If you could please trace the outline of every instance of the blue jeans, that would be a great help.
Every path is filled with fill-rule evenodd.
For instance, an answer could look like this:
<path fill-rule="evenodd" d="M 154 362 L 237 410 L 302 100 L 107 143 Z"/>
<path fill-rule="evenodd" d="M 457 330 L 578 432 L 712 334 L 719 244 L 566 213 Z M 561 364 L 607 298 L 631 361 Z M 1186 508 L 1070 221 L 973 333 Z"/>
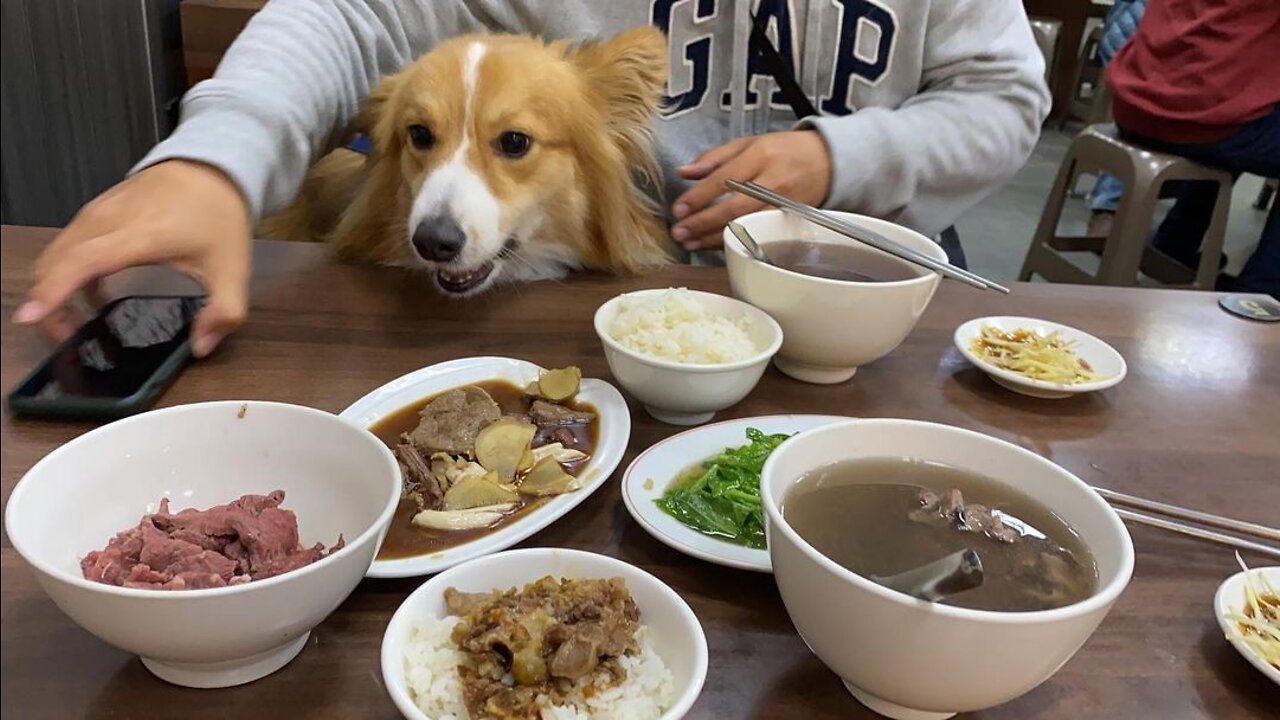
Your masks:
<path fill-rule="evenodd" d="M 1094 212 L 1116 212 L 1124 190 L 1124 183 L 1110 173 L 1100 172 L 1095 183 L 1088 197 L 1089 208 Z"/>
<path fill-rule="evenodd" d="M 1266 115 L 1245 125 L 1235 134 L 1222 140 L 1203 144 L 1185 144 L 1165 143 L 1121 130 L 1126 138 L 1142 145 L 1184 156 L 1201 163 L 1229 171 L 1236 175 L 1245 172 L 1271 178 L 1280 177 L 1280 104 Z M 1152 243 L 1159 250 L 1191 267 L 1196 266 L 1201 242 L 1209 224 L 1217 192 L 1213 182 L 1188 182 L 1182 184 L 1175 204 L 1157 230 Z M 1256 250 L 1246 263 L 1231 290 L 1264 293 L 1280 298 L 1280 202 L 1276 202 L 1270 211 Z"/>

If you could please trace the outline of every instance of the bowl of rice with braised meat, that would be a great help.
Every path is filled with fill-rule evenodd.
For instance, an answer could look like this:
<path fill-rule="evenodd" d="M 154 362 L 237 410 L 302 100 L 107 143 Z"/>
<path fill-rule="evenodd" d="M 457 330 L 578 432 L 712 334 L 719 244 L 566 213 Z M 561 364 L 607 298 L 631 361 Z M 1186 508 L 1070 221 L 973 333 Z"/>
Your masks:
<path fill-rule="evenodd" d="M 598 309 L 593 320 L 612 374 L 622 387 L 643 403 L 648 414 L 661 421 L 679 425 L 695 425 L 709 421 L 717 411 L 733 406 L 752 391 L 784 339 L 781 327 L 767 313 L 749 304 L 726 296 L 680 288 L 668 288 L 627 293 L 609 300 Z"/>
<path fill-rule="evenodd" d="M 460 564 L 430 579 L 407 598 L 390 621 L 382 645 L 382 670 L 388 692 L 408 720 L 480 720 L 488 717 L 515 720 L 674 720 L 686 714 L 702 688 L 708 661 L 706 638 L 694 613 L 675 591 L 647 572 L 613 558 L 577 550 L 538 548 L 502 552 Z"/>

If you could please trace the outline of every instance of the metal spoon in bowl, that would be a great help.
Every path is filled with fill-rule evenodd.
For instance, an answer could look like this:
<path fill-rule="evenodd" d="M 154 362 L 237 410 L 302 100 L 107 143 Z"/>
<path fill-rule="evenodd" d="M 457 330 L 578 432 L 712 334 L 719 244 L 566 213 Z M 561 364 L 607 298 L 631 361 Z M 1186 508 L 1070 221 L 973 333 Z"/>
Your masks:
<path fill-rule="evenodd" d="M 730 221 L 727 225 L 730 230 L 735 236 L 744 246 L 747 250 L 749 254 L 759 261 L 766 264 L 774 264 L 762 248 L 742 225 L 734 221 Z"/>
<path fill-rule="evenodd" d="M 967 548 L 914 569 L 895 575 L 885 577 L 869 576 L 871 580 L 884 586 L 926 601 L 935 602 L 955 594 L 981 586 L 985 577 L 980 559 L 974 550 Z"/>

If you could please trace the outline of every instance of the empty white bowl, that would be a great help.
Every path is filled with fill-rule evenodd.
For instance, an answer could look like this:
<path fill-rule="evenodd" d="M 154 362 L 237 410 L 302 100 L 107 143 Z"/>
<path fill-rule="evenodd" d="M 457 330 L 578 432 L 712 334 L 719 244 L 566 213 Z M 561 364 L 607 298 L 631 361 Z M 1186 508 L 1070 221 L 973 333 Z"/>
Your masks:
<path fill-rule="evenodd" d="M 781 325 L 785 338 L 774 360 L 780 370 L 793 378 L 812 383 L 837 383 L 850 379 L 859 367 L 891 353 L 913 329 L 934 294 L 941 276 L 920 267 L 918 277 L 894 282 L 851 282 L 814 277 L 763 263 L 752 258 L 729 229 L 724 230 L 725 258 L 734 295 L 767 312 Z M 766 210 L 736 219 L 768 253 L 770 241 L 793 239 L 857 246 L 874 255 L 890 256 L 844 236 L 778 210 Z M 830 215 L 863 225 L 897 242 L 939 261 L 946 261 L 945 251 L 929 238 L 895 224 L 867 216 L 831 211 Z"/>
<path fill-rule="evenodd" d="M 426 618 L 440 618 L 446 615 L 444 592 L 449 586 L 468 592 L 485 592 L 522 586 L 545 577 L 595 579 L 622 577 L 641 612 L 640 623 L 646 627 L 655 650 L 672 673 L 676 698 L 660 720 L 678 720 L 690 709 L 701 691 L 708 668 L 708 651 L 704 632 L 695 614 L 673 589 L 649 573 L 617 559 L 583 551 L 558 548 L 533 548 L 506 551 L 468 561 L 440 573 L 419 587 L 401 604 L 389 623 L 382 642 L 381 661 L 384 682 L 391 697 L 405 718 L 412 720 L 429 720 L 415 703 L 405 677 L 405 655 L 414 625 Z"/>
<path fill-rule="evenodd" d="M 782 444 L 764 464 L 761 485 L 769 550 L 775 577 L 789 616 L 811 650 L 838 675 L 856 698 L 876 712 L 900 720 L 934 720 L 999 705 L 1035 688 L 1068 661 L 1096 629 L 1129 581 L 1134 561 L 1130 536 L 1114 510 L 1084 482 L 1044 458 L 1009 443 L 982 434 L 944 425 L 909 420 L 865 419 L 829 425 L 800 433 Z M 1052 610 L 1018 613 L 971 610 L 923 601 L 888 589 L 842 567 L 813 548 L 783 519 L 782 508 L 787 491 L 807 472 L 843 460 L 867 457 L 919 458 L 977 472 L 1020 490 L 1048 506 L 1075 530 L 1094 555 L 1099 573 L 1097 593 L 1080 602 Z"/>
<path fill-rule="evenodd" d="M 748 323 L 747 333 L 759 353 L 742 361 L 719 364 L 693 364 L 679 363 L 639 353 L 622 345 L 611 337 L 609 329 L 625 298 L 632 300 L 660 296 L 671 289 L 654 289 L 623 294 L 604 303 L 594 315 L 594 327 L 603 344 L 606 359 L 612 374 L 621 386 L 642 403 L 649 414 L 660 421 L 676 425 L 697 425 L 709 421 L 717 411 L 733 406 L 747 396 L 759 381 L 770 360 L 783 343 L 783 333 L 777 322 L 759 309 L 734 298 L 698 291 L 688 291 L 711 313 L 732 318 L 744 317 Z"/>
<path fill-rule="evenodd" d="M 16 485 L 6 505 L 5 526 L 13 546 L 32 567 L 49 597 L 80 626 L 108 643 L 141 656 L 146 667 L 165 681 L 192 687 L 223 687 L 253 681 L 284 666 L 303 649 L 310 632 L 348 596 L 368 569 L 389 524 L 400 495 L 400 472 L 392 454 L 375 436 L 323 411 L 278 403 L 226 401 L 180 406 L 149 412 L 106 425 L 69 442 L 38 462 Z M 168 591 L 116 587 L 84 579 L 78 562 L 89 552 L 103 548 L 116 533 L 137 526 L 142 516 L 156 510 L 161 497 L 168 497 L 173 511 L 224 504 L 245 494 L 265 494 L 276 489 L 285 490 L 284 508 L 296 512 L 302 544 L 333 544 L 341 533 L 347 542 L 344 548 L 311 565 L 268 579 L 217 589 Z"/>
<path fill-rule="evenodd" d="M 958 350 L 973 364 L 987 374 L 995 382 L 1005 388 L 1027 396 L 1046 399 L 1058 399 L 1109 388 L 1119 384 L 1127 374 L 1127 364 L 1118 351 L 1100 339 L 1072 327 L 1034 318 L 1010 316 L 993 316 L 973 319 L 960 325 L 955 332 L 953 339 Z M 973 351 L 970 346 L 973 340 L 980 336 L 984 326 L 992 326 L 1008 333 L 1023 328 L 1045 336 L 1056 331 L 1066 340 L 1074 342 L 1074 349 L 1078 356 L 1087 362 L 1103 378 L 1090 382 L 1070 384 L 1054 383 L 1032 378 L 999 367 Z"/>

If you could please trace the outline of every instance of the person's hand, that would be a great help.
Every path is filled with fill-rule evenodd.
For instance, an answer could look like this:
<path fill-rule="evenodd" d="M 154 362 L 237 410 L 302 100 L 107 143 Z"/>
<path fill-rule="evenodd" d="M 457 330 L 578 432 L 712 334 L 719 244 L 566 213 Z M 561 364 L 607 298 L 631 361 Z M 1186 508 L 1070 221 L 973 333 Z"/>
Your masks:
<path fill-rule="evenodd" d="M 54 339 L 67 337 L 77 324 L 65 304 L 79 290 L 100 303 L 98 284 L 103 277 L 132 266 L 163 263 L 200 282 L 209 294 L 191 329 L 192 351 L 198 358 L 207 355 L 229 333 L 242 323 L 246 313 L 251 260 L 251 231 L 248 208 L 236 185 L 223 172 L 203 164 L 173 159 L 145 169 L 86 204 L 36 261 L 33 286 L 12 319 L 18 324 L 36 324 Z"/>
<path fill-rule="evenodd" d="M 766 207 L 763 203 L 739 194 L 730 194 L 718 203 L 714 201 L 726 192 L 724 180 L 754 181 L 794 200 L 816 206 L 824 202 L 828 194 L 832 173 L 830 155 L 822 136 L 815 130 L 798 130 L 739 138 L 702 154 L 694 162 L 676 169 L 682 178 L 700 181 L 677 199 L 671 210 L 677 221 L 672 230 L 672 238 L 689 251 L 722 247 L 722 230 L 731 219 Z"/>

